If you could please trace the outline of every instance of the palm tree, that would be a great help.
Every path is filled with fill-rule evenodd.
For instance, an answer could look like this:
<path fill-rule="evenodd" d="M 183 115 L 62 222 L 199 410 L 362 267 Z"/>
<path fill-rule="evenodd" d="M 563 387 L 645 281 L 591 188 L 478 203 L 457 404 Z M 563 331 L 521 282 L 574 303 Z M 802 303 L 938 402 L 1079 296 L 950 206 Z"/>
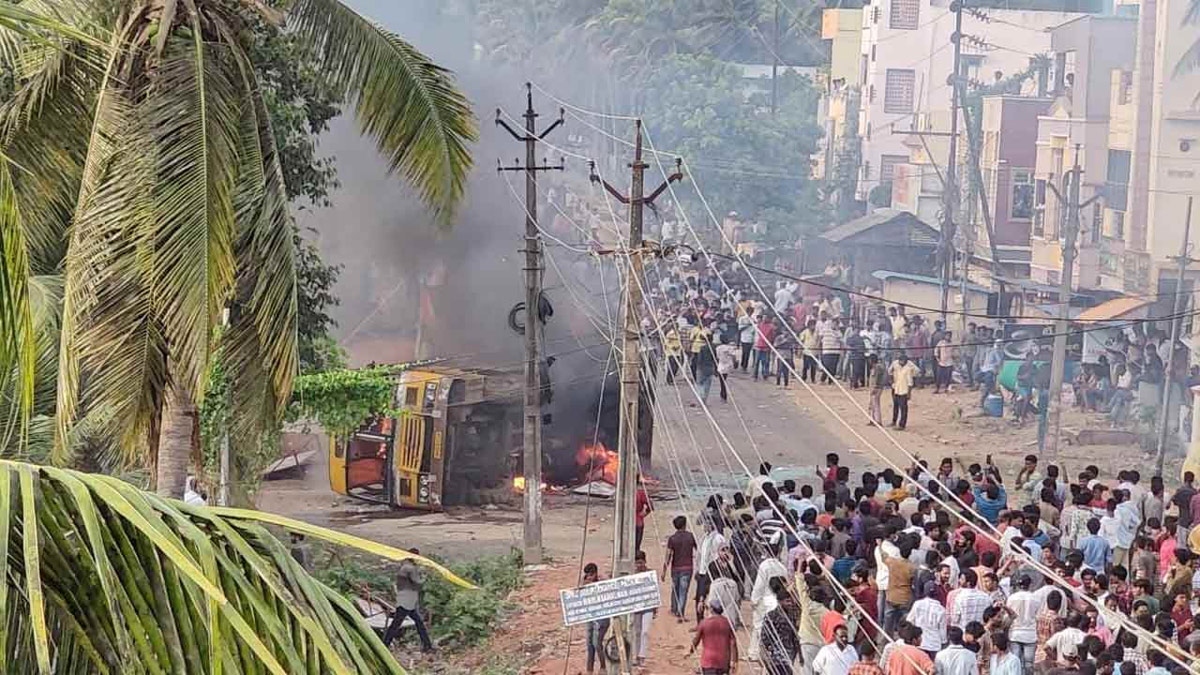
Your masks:
<path fill-rule="evenodd" d="M 359 126 L 444 224 L 463 193 L 476 126 L 468 104 L 447 73 L 407 43 L 335 0 L 27 0 L 19 4 L 0 3 L 0 63 L 12 77 L 12 90 L 0 112 L 0 343 L 0 387 L 11 424 L 0 442 L 31 427 L 35 386 L 48 358 L 37 349 L 46 342 L 33 316 L 36 290 L 53 279 L 62 292 L 54 328 L 60 330 L 55 359 L 54 447 L 59 458 L 67 457 L 81 421 L 119 457 L 132 463 L 149 457 L 160 494 L 180 496 L 191 457 L 194 404 L 205 394 L 210 363 L 219 348 L 230 379 L 234 439 L 252 444 L 281 417 L 297 370 L 295 264 L 287 202 L 266 104 L 247 50 L 251 22 L 267 21 L 294 35 L 314 67 L 353 105 Z"/>
<path fill-rule="evenodd" d="M 414 558 L 462 587 L 471 585 L 435 563 L 407 552 L 257 511 L 195 507 L 143 492 L 112 477 L 0 460 L 0 652 L 0 673 L 135 673 L 402 673 L 396 661 L 346 598 L 309 576 L 264 524 L 337 544 L 352 546 L 392 560 Z"/>

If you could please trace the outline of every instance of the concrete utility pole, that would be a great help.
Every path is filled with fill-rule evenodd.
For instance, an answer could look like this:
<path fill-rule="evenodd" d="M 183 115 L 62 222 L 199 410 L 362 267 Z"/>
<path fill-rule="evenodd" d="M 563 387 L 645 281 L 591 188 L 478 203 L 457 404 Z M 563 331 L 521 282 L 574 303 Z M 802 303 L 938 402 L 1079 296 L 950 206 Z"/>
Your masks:
<path fill-rule="evenodd" d="M 1164 389 L 1160 414 L 1155 461 L 1155 475 L 1162 476 L 1168 435 L 1168 429 L 1171 413 L 1172 376 L 1176 349 L 1181 329 L 1182 319 L 1181 315 L 1185 310 L 1187 300 L 1183 290 L 1186 272 L 1192 260 L 1188 254 L 1193 197 L 1188 197 L 1185 219 L 1185 227 L 1179 255 L 1177 258 L 1178 270 L 1175 301 L 1173 305 L 1172 322 L 1168 356 L 1165 366 Z"/>
<path fill-rule="evenodd" d="M 771 76 L 772 89 L 771 94 L 771 113 L 773 117 L 777 113 L 778 91 L 777 78 L 780 61 L 778 53 L 779 49 L 780 12 L 780 0 L 775 0 L 774 8 L 773 27 L 773 45 L 772 54 L 773 58 Z"/>
<path fill-rule="evenodd" d="M 525 262 L 525 311 L 524 338 L 526 355 L 523 442 L 524 511 L 523 562 L 527 565 L 539 564 L 543 561 L 542 542 L 541 494 L 542 460 L 541 439 L 542 359 L 539 309 L 540 305 L 542 267 L 537 218 L 537 172 L 564 169 L 563 163 L 553 166 L 536 164 L 536 144 L 564 122 L 561 108 L 559 118 L 539 135 L 535 129 L 536 114 L 532 104 L 531 84 L 527 83 L 527 109 L 524 114 L 525 126 L 522 134 L 501 118 L 501 109 L 497 109 L 496 123 L 525 145 L 525 162 L 523 166 L 516 160 L 512 166 L 498 166 L 498 171 L 523 171 L 526 177 Z"/>
<path fill-rule="evenodd" d="M 951 116 L 949 146 L 945 180 L 943 187 L 943 211 L 940 232 L 940 312 L 943 326 L 947 326 L 948 297 L 953 268 L 954 258 L 955 215 L 958 208 L 959 197 L 957 179 L 957 156 L 959 93 L 958 85 L 961 69 L 962 20 L 964 0 L 954 0 L 951 4 L 951 10 L 955 12 L 955 30 L 951 37 L 953 45 L 953 71 L 947 80 L 951 88 Z"/>
<path fill-rule="evenodd" d="M 1052 181 L 1047 181 L 1048 186 L 1059 202 L 1062 215 L 1060 229 L 1064 235 L 1059 300 L 1059 316 L 1055 324 L 1047 425 L 1044 452 L 1051 460 L 1057 455 L 1061 412 L 1061 393 L 1065 370 L 1067 338 L 1069 327 L 1069 303 L 1072 293 L 1073 270 L 1076 254 L 1076 243 L 1079 226 L 1079 214 L 1081 206 L 1079 199 L 1082 170 L 1079 163 L 1079 145 L 1076 144 L 1074 167 L 1063 176 L 1063 189 L 1069 193 L 1066 200 L 1054 186 Z"/>
<path fill-rule="evenodd" d="M 639 349 L 640 333 L 639 310 L 643 301 L 642 282 L 643 211 L 645 206 L 653 203 L 666 189 L 670 183 L 682 179 L 680 159 L 676 161 L 677 170 L 648 196 L 644 196 L 644 170 L 650 166 L 642 160 L 642 128 L 640 119 L 635 121 L 635 156 L 630 166 L 632 170 L 630 195 L 626 196 L 592 170 L 590 180 L 603 186 L 605 190 L 621 203 L 629 206 L 628 271 L 624 296 L 620 400 L 619 455 L 618 483 L 616 487 L 614 553 L 617 574 L 622 575 L 632 572 L 635 552 L 635 502 L 639 469 L 638 430 L 641 357 Z"/>

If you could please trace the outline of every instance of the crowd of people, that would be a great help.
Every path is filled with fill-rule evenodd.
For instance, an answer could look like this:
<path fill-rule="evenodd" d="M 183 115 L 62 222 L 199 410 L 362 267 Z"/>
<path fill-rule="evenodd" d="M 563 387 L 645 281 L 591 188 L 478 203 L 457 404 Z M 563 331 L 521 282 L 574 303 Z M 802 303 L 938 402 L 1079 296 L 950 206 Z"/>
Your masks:
<path fill-rule="evenodd" d="M 904 430 L 912 388 L 929 387 L 938 395 L 954 385 L 978 391 L 978 406 L 988 411 L 988 397 L 1000 397 L 988 414 L 1001 414 L 1006 407 L 1015 425 L 1037 419 L 1040 445 L 1044 443 L 1051 391 L 1051 349 L 1047 340 L 1005 338 L 1001 323 L 974 319 L 965 323 L 965 334 L 959 336 L 933 314 L 914 313 L 901 304 L 888 304 L 869 292 L 855 292 L 780 280 L 771 299 L 742 281 L 733 268 L 718 276 L 709 270 L 677 268 L 660 279 L 654 289 L 658 316 L 642 320 L 646 337 L 653 346 L 654 362 L 664 364 L 667 384 L 676 382 L 682 369 L 687 369 L 706 402 L 716 381 L 722 402 L 728 399 L 728 378 L 736 372 L 786 388 L 795 374 L 813 384 L 828 384 L 838 377 L 851 389 L 868 388 L 873 422 L 884 424 L 883 393 L 888 393 L 892 402 L 891 426 Z M 1137 325 L 1111 334 L 1095 362 L 1069 364 L 1069 375 L 1078 408 L 1108 415 L 1114 427 L 1129 424 L 1133 410 L 1156 411 L 1161 404 L 1169 341 L 1163 332 Z M 1175 359 L 1173 402 L 1190 406 L 1190 385 L 1200 384 L 1200 367 L 1188 369 L 1188 358 Z M 999 385 L 1006 361 L 1019 361 L 1004 388 Z"/>
<path fill-rule="evenodd" d="M 697 622 L 692 643 L 704 675 L 734 673 L 740 660 L 759 665 L 768 675 L 1076 675 L 1173 675 L 1200 656 L 1200 631 L 1193 630 L 1200 607 L 1200 526 L 1200 497 L 1190 473 L 1169 497 L 1158 475 L 1145 482 L 1136 469 L 1105 477 L 1095 465 L 1067 477 L 1057 465 L 1043 466 L 1030 454 L 1017 474 L 1006 479 L 991 461 L 966 465 L 946 457 L 932 469 L 924 459 L 904 471 L 861 472 L 856 481 L 834 453 L 808 482 L 773 477 L 781 473 L 765 463 L 742 492 L 711 495 L 701 513 L 674 518 L 674 532 L 667 541 L 663 576 L 670 579 L 670 613 L 677 622 Z M 639 664 L 647 656 L 649 611 L 633 633 Z"/>

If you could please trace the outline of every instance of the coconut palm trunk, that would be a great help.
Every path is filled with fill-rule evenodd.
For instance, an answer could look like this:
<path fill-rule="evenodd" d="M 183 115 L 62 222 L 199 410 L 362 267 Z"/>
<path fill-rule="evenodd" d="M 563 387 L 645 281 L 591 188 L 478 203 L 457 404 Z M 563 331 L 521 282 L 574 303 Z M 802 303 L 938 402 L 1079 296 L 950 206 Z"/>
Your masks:
<path fill-rule="evenodd" d="M 183 496 L 192 458 L 193 427 L 196 414 L 196 407 L 188 391 L 176 383 L 170 387 L 165 401 L 155 473 L 155 487 L 158 495 L 181 500 Z"/>

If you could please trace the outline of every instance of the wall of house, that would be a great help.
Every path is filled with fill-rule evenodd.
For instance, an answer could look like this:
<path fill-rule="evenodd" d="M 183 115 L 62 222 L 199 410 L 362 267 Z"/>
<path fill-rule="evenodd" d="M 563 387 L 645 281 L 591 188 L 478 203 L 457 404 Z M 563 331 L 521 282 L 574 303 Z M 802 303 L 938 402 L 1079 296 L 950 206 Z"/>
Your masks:
<path fill-rule="evenodd" d="M 876 0 L 863 8 L 861 53 L 864 89 L 860 127 L 863 140 L 864 174 L 860 177 L 859 198 L 864 198 L 880 181 L 884 156 L 908 156 L 910 149 L 905 143 L 906 132 L 913 128 L 946 131 L 946 126 L 935 127 L 924 122 L 924 113 L 937 112 L 948 114 L 950 107 L 950 88 L 946 81 L 953 68 L 953 51 L 950 37 L 954 29 L 954 15 L 949 10 L 949 0 Z M 1044 30 L 1076 17 L 1078 13 L 989 9 L 990 23 L 964 13 L 963 33 L 983 37 L 990 44 L 1008 48 L 978 48 L 964 42 L 964 69 L 968 78 L 991 82 L 997 70 L 1005 76 L 1027 69 L 1031 54 L 1046 52 L 1050 47 L 1050 35 Z M 888 69 L 913 71 L 912 108 L 909 112 L 889 111 L 886 87 Z M 901 7 L 911 7 L 917 5 L 916 29 L 892 28 L 893 13 L 900 15 Z"/>
<path fill-rule="evenodd" d="M 1008 246 L 1029 246 L 1032 220 L 1032 210 L 1029 217 L 1018 217 L 1014 212 L 1015 190 L 1022 189 L 1022 198 L 1029 198 L 1033 188 L 1036 166 L 1037 121 L 1050 105 L 1049 99 L 997 96 L 984 98 L 983 125 L 985 143 L 995 146 L 983 154 L 990 162 L 981 166 L 986 182 L 990 176 L 991 188 L 988 192 L 997 244 Z M 1021 178 L 1019 189 L 1015 178 Z"/>
<path fill-rule="evenodd" d="M 916 282 L 892 278 L 884 281 L 882 294 L 887 302 L 892 303 L 931 308 L 940 308 L 940 288 L 937 284 Z M 986 293 L 968 289 L 967 299 L 968 311 L 981 313 L 986 312 L 988 297 Z M 954 311 L 963 311 L 961 289 L 956 283 L 949 293 L 947 309 Z M 910 315 L 929 314 L 929 312 L 909 309 L 906 313 Z M 957 322 L 952 322 L 952 327 L 957 327 Z"/>
<path fill-rule="evenodd" d="M 1167 258 L 1178 254 L 1184 229 L 1184 215 L 1188 195 L 1200 196 L 1200 111 L 1195 101 L 1200 88 L 1200 70 L 1178 70 L 1177 66 L 1188 49 L 1200 39 L 1200 26 L 1185 22 L 1189 0 L 1158 0 L 1154 94 L 1154 116 L 1151 128 L 1149 206 L 1147 217 L 1148 250 L 1155 268 L 1175 266 Z M 1200 241 L 1200 225 L 1192 227 L 1190 242 Z"/>

